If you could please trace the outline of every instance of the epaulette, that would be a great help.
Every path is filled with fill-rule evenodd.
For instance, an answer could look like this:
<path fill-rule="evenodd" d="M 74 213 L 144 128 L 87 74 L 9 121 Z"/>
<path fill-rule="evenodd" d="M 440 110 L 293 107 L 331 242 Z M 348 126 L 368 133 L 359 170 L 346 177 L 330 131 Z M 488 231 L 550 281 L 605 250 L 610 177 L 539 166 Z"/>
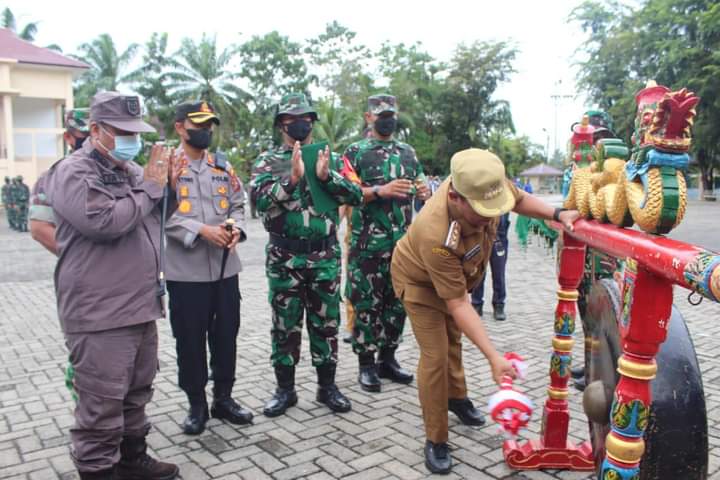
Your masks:
<path fill-rule="evenodd" d="M 450 224 L 449 227 L 444 244 L 442 245 L 446 248 L 450 250 L 456 251 L 460 243 L 461 235 L 461 226 L 458 222 L 453 220 Z"/>

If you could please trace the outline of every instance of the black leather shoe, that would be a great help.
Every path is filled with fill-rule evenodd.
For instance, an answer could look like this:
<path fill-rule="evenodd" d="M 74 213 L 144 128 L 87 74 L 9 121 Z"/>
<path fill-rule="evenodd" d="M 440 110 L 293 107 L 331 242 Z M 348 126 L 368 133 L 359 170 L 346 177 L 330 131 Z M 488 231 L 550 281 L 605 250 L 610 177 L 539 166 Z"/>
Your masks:
<path fill-rule="evenodd" d="M 450 456 L 447 443 L 439 443 L 435 444 L 427 439 L 424 450 L 425 458 L 425 466 L 431 473 L 440 474 L 446 474 L 450 473 L 452 466 L 452 460 Z"/>
<path fill-rule="evenodd" d="M 223 398 L 214 400 L 210 413 L 213 418 L 223 419 L 238 425 L 251 424 L 253 419 L 253 414 L 248 410 L 243 408 L 230 397 Z"/>
<path fill-rule="evenodd" d="M 382 349 L 381 352 L 379 361 L 377 364 L 377 373 L 380 378 L 387 378 L 394 382 L 404 384 L 408 384 L 412 382 L 414 377 L 411 373 L 405 370 L 400 366 L 395 357 L 395 349 Z"/>
<path fill-rule="evenodd" d="M 268 417 L 276 417 L 285 413 L 288 408 L 296 405 L 298 400 L 295 388 L 289 389 L 278 387 L 275 393 L 269 401 L 264 405 L 263 414 Z"/>
<path fill-rule="evenodd" d="M 334 412 L 343 413 L 350 411 L 352 407 L 350 400 L 341 393 L 337 387 L 335 382 L 336 364 L 326 364 L 317 367 L 318 387 L 316 398 L 317 401 L 324 404 Z"/>
<path fill-rule="evenodd" d="M 341 393 L 336 385 L 332 384 L 327 386 L 319 386 L 316 397 L 317 401 L 324 404 L 334 412 L 339 413 L 345 413 L 350 411 L 352 407 L 350 400 Z"/>
<path fill-rule="evenodd" d="M 579 378 L 584 377 L 585 373 L 585 371 L 584 366 L 577 366 L 579 367 L 575 367 L 571 368 L 571 374 L 572 378 Z"/>
<path fill-rule="evenodd" d="M 481 426 L 485 424 L 485 418 L 479 410 L 475 408 L 472 402 L 468 397 L 463 399 L 449 399 L 448 404 L 448 410 L 454 413 L 460 420 L 463 424 L 471 426 Z"/>
<path fill-rule="evenodd" d="M 497 321 L 502 321 L 506 320 L 506 315 L 504 311 L 504 305 L 502 304 L 495 304 L 493 310 L 493 318 Z"/>
<path fill-rule="evenodd" d="M 263 410 L 263 414 L 268 417 L 275 417 L 284 414 L 287 409 L 297 404 L 298 398 L 294 387 L 295 369 L 294 365 L 290 367 L 281 365 L 277 365 L 274 369 L 278 387 L 270 400 L 266 404 Z"/>
<path fill-rule="evenodd" d="M 188 435 L 198 435 L 202 433 L 209 418 L 207 404 L 195 404 L 190 406 L 187 416 L 183 423 L 183 432 Z"/>
<path fill-rule="evenodd" d="M 343 341 L 344 343 L 351 344 L 352 342 L 353 336 L 352 332 L 346 331 L 343 335 Z"/>
<path fill-rule="evenodd" d="M 483 315 L 483 305 L 477 304 L 473 304 L 473 307 L 479 316 L 482 317 Z"/>
<path fill-rule="evenodd" d="M 147 447 L 144 437 L 124 437 L 120 445 L 121 458 L 115 468 L 113 480 L 171 480 L 176 478 L 179 473 L 179 469 L 177 465 L 171 463 L 159 461 L 146 453 Z"/>
<path fill-rule="evenodd" d="M 376 365 L 374 361 L 374 354 L 371 352 L 359 354 L 359 372 L 358 381 L 362 389 L 363 390 L 369 392 L 381 392 L 381 382 L 378 376 Z"/>
<path fill-rule="evenodd" d="M 586 387 L 586 381 L 584 376 L 579 378 L 575 379 L 573 383 L 575 388 L 580 391 L 584 391 Z"/>

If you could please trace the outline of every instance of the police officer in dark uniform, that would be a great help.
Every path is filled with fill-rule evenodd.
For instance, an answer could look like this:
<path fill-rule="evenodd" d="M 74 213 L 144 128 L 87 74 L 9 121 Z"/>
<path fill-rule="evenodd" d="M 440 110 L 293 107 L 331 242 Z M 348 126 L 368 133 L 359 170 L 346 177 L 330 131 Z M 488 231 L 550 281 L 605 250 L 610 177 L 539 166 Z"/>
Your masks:
<path fill-rule="evenodd" d="M 508 212 L 499 218 L 495 241 L 494 241 L 490 260 L 493 288 L 493 296 L 492 300 L 493 308 L 493 318 L 497 321 L 503 321 L 507 318 L 504 310 L 506 295 L 505 270 L 507 261 L 508 243 L 508 233 L 510 221 Z M 483 277 L 475 288 L 472 293 L 472 303 L 479 316 L 483 317 L 484 287 L 486 273 Z"/>
<path fill-rule="evenodd" d="M 187 434 L 201 434 L 209 415 L 205 389 L 208 379 L 206 343 L 210 350 L 213 373 L 213 403 L 210 412 L 213 417 L 223 419 L 235 424 L 246 424 L 252 422 L 253 414 L 239 405 L 231 397 L 236 367 L 236 342 L 240 321 L 240 295 L 237 276 L 242 267 L 234 246 L 246 239 L 243 189 L 230 164 L 221 156 L 208 154 L 214 128 L 220 121 L 211 105 L 205 101 L 181 104 L 176 108 L 175 128 L 181 142 L 180 160 L 182 164 L 176 194 L 178 209 L 167 225 L 167 274 L 170 299 L 170 319 L 176 342 L 179 384 L 188 396 L 190 408 L 182 430 Z M 226 229 L 225 221 L 234 220 L 234 225 Z"/>

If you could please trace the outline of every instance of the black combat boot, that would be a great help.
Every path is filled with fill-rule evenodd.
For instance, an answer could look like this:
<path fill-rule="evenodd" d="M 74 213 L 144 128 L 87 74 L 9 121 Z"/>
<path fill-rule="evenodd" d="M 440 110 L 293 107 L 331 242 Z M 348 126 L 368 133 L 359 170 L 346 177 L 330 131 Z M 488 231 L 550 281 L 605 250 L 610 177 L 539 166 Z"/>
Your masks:
<path fill-rule="evenodd" d="M 224 419 L 233 424 L 240 425 L 251 424 L 253 419 L 253 414 L 248 410 L 242 407 L 232 399 L 231 394 L 232 386 L 214 386 L 214 399 L 210 413 L 213 418 Z"/>
<path fill-rule="evenodd" d="M 113 471 L 114 473 L 114 468 L 93 472 L 78 472 L 79 474 L 80 480 L 114 480 Z"/>
<path fill-rule="evenodd" d="M 298 400 L 296 392 L 294 388 L 295 368 L 294 366 L 291 367 L 279 365 L 274 368 L 278 386 L 274 395 L 266 404 L 263 410 L 263 414 L 268 417 L 275 417 L 284 414 L 289 407 L 296 405 Z"/>
<path fill-rule="evenodd" d="M 571 368 L 571 377 L 574 378 L 579 378 L 584 377 L 585 373 L 584 368 L 584 366 L 577 366 L 579 367 L 575 367 Z"/>
<path fill-rule="evenodd" d="M 317 367 L 318 385 L 317 395 L 316 397 L 317 401 L 326 405 L 334 412 L 343 413 L 350 411 L 352 406 L 350 400 L 341 393 L 335 383 L 336 364 L 327 364 Z"/>
<path fill-rule="evenodd" d="M 209 418 L 208 411 L 208 407 L 204 392 L 199 395 L 188 395 L 190 405 L 187 416 L 183 423 L 183 432 L 188 435 L 198 435 L 202 433 Z"/>
<path fill-rule="evenodd" d="M 381 383 L 378 375 L 373 352 L 366 352 L 358 355 L 359 363 L 359 373 L 358 380 L 361 387 L 364 391 L 371 392 L 381 392 Z"/>
<path fill-rule="evenodd" d="M 506 320 L 506 315 L 504 311 L 504 304 L 494 304 L 493 307 L 493 318 L 497 321 L 502 321 Z"/>
<path fill-rule="evenodd" d="M 387 378 L 394 382 L 404 384 L 408 384 L 412 382 L 414 378 L 412 374 L 401 367 L 395 357 L 395 352 L 396 348 L 391 348 L 387 347 L 381 349 L 379 359 L 377 366 L 377 371 L 380 378 Z"/>
<path fill-rule="evenodd" d="M 449 449 L 447 443 L 434 443 L 427 439 L 424 450 L 425 458 L 425 466 L 431 473 L 440 474 L 446 474 L 450 473 L 452 466 L 452 460 L 449 453 Z"/>
<path fill-rule="evenodd" d="M 121 458 L 115 469 L 114 480 L 172 480 L 178 475 L 179 469 L 176 465 L 159 461 L 153 458 L 146 453 L 147 446 L 144 437 L 124 437 L 120 445 Z"/>
<path fill-rule="evenodd" d="M 463 399 L 448 399 L 448 410 L 454 413 L 460 420 L 463 424 L 471 426 L 480 426 L 485 424 L 485 419 L 480 410 L 476 409 L 470 399 L 466 397 Z"/>

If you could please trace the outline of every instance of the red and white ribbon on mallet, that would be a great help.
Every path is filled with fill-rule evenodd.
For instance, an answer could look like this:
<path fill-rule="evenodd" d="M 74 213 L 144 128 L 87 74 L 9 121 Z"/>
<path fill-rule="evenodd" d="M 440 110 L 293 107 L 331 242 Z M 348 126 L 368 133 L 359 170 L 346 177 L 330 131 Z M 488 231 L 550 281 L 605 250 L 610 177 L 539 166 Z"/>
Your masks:
<path fill-rule="evenodd" d="M 500 391 L 492 395 L 489 400 L 488 407 L 491 418 L 498 423 L 501 432 L 508 438 L 515 438 L 521 429 L 526 427 L 532 415 L 533 408 L 533 404 L 529 397 L 513 389 L 513 379 L 507 375 L 502 378 L 501 383 Z M 512 352 L 507 352 L 504 356 L 513 366 L 517 373 L 518 378 L 524 379 L 527 372 L 528 365 L 521 356 Z"/>

